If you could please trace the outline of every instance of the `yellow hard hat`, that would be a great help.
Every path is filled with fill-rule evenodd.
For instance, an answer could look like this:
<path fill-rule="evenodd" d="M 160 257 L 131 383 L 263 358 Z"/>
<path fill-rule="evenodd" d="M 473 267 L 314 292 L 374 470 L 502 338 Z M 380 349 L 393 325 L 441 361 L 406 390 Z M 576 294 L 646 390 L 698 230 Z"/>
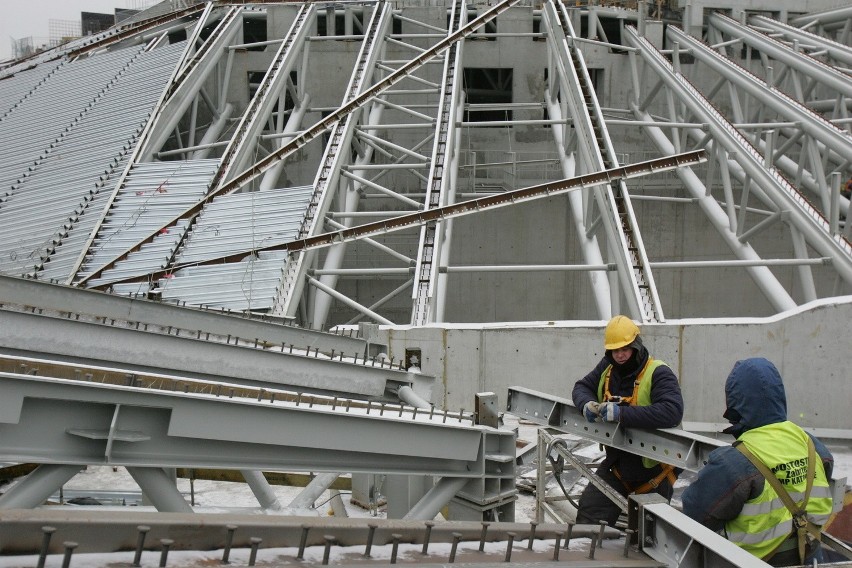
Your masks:
<path fill-rule="evenodd" d="M 612 318 L 607 325 L 605 331 L 605 349 L 610 350 L 618 349 L 626 346 L 632 343 L 640 333 L 639 327 L 629 318 L 623 315 L 619 315 Z"/>

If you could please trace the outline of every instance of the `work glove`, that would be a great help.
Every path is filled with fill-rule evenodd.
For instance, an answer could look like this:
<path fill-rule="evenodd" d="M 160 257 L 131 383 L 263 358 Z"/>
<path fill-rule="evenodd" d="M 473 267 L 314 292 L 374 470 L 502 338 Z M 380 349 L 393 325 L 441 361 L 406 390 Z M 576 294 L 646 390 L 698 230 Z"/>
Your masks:
<path fill-rule="evenodd" d="M 620 415 L 620 406 L 616 403 L 612 402 L 608 402 L 601 405 L 600 404 L 599 413 L 603 421 L 608 422 L 618 422 Z"/>
<path fill-rule="evenodd" d="M 584 416 L 589 422 L 593 422 L 597 421 L 600 417 L 599 412 L 600 404 L 594 401 L 589 401 L 584 405 L 582 410 Z"/>

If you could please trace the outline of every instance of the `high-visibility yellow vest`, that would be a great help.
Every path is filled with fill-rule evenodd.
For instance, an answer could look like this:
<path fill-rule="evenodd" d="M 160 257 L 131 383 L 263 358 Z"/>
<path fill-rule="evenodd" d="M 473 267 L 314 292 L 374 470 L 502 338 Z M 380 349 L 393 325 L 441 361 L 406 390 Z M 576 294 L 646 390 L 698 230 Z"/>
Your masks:
<path fill-rule="evenodd" d="M 801 506 L 807 484 L 808 456 L 807 433 L 792 422 L 787 421 L 749 430 L 739 437 L 739 441 L 774 473 L 794 501 Z M 765 480 L 763 490 L 757 497 L 746 502 L 740 514 L 724 526 L 729 540 L 761 559 L 774 550 L 794 532 L 793 516 L 769 483 Z M 809 520 L 819 526 L 824 525 L 832 512 L 833 500 L 822 462 L 818 454 L 815 458 L 813 486 L 805 508 Z"/>
<path fill-rule="evenodd" d="M 634 389 L 629 401 L 629 405 L 646 406 L 651 405 L 652 376 L 657 367 L 663 365 L 667 366 L 665 362 L 649 357 L 645 365 L 636 378 L 634 382 Z M 605 402 L 605 397 L 609 395 L 608 388 L 608 383 L 612 365 L 608 365 L 601 375 L 598 387 L 598 402 Z M 661 462 L 647 458 L 643 458 L 643 465 L 647 468 L 652 468 Z"/>

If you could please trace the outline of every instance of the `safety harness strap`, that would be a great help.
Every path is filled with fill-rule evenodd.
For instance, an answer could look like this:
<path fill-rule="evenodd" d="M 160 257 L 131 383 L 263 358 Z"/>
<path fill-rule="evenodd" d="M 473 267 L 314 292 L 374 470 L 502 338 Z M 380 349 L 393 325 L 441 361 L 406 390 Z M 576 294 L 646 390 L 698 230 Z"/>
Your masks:
<path fill-rule="evenodd" d="M 661 464 L 662 471 L 656 476 L 635 489 L 623 479 L 617 467 L 612 467 L 611 471 L 621 482 L 630 493 L 643 494 L 650 492 L 658 487 L 663 480 L 667 479 L 673 487 L 677 480 L 677 476 L 674 471 L 674 466 L 667 464 Z"/>
<path fill-rule="evenodd" d="M 778 479 L 765 464 L 750 452 L 745 445 L 739 441 L 733 444 L 761 473 L 793 516 L 794 531 L 797 537 L 800 562 L 804 563 L 806 548 L 809 537 L 815 540 L 821 540 L 821 529 L 807 518 L 807 506 L 812 488 L 814 477 L 815 449 L 812 439 L 808 436 L 808 468 L 806 476 L 806 489 L 801 504 L 796 504 Z M 778 550 L 782 543 L 762 559 L 767 562 Z"/>
<path fill-rule="evenodd" d="M 641 381 L 646 369 L 652 363 L 653 358 L 649 356 L 644 365 L 636 377 L 632 394 L 628 397 L 617 397 L 612 395 L 609 388 L 611 370 L 611 366 L 606 369 L 605 374 L 603 393 L 603 402 L 614 401 L 621 403 L 626 403 L 630 405 L 636 405 L 638 400 L 638 393 Z"/>

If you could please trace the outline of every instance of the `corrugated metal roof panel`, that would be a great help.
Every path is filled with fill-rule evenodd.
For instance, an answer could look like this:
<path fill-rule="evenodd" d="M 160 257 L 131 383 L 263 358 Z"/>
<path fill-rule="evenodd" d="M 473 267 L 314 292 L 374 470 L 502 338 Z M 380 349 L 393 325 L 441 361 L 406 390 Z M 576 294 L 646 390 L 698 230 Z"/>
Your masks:
<path fill-rule="evenodd" d="M 178 258 L 180 264 L 206 261 L 229 254 L 286 242 L 294 238 L 304 217 L 304 213 L 312 192 L 312 186 L 298 187 L 237 194 L 213 200 L 201 215 Z"/>
<path fill-rule="evenodd" d="M 184 269 L 175 274 L 173 278 L 160 280 L 158 284 L 161 290 L 163 300 L 195 306 L 222 308 L 232 310 L 264 310 L 272 307 L 281 276 L 286 253 L 262 254 L 258 258 L 230 264 L 195 267 Z"/>
<path fill-rule="evenodd" d="M 131 59 L 116 60 L 122 67 L 94 97 L 47 150 L 42 153 L 43 158 L 19 181 L 14 183 L 6 200 L 0 207 L 0 237 L 14 235 L 0 242 L 0 252 L 5 260 L 0 265 L 5 273 L 27 273 L 39 268 L 46 259 L 48 268 L 41 276 L 46 279 L 64 280 L 76 261 L 82 249 L 72 246 L 76 242 L 81 248 L 98 219 L 96 214 L 82 215 L 87 210 L 96 211 L 95 198 L 102 186 L 111 187 L 108 180 L 123 171 L 126 160 L 163 89 L 182 50 L 180 43 L 150 52 L 135 52 Z M 74 228 L 85 234 L 84 238 L 66 242 L 66 238 Z M 84 65 L 82 76 L 76 70 L 73 83 L 84 80 L 90 65 Z M 3 136 L 10 136 L 4 120 Z M 51 77 L 45 84 L 44 89 L 56 78 Z M 82 60 L 88 63 L 99 58 Z"/>
<path fill-rule="evenodd" d="M 22 104 L 23 99 L 29 95 L 52 73 L 65 61 L 57 61 L 38 66 L 32 69 L 26 70 L 0 81 L 0 121 Z"/>
<path fill-rule="evenodd" d="M 105 265 L 157 229 L 181 214 L 205 195 L 210 182 L 218 167 L 218 159 L 140 163 L 134 165 L 123 186 L 120 190 L 79 275 L 83 277 Z M 94 286 L 164 268 L 163 262 L 171 256 L 187 223 L 183 222 L 168 229 L 150 243 L 106 271 L 100 278 L 90 281 L 87 285 Z"/>
<path fill-rule="evenodd" d="M 178 258 L 178 264 L 209 261 L 225 254 L 237 254 L 290 241 L 296 237 L 312 192 L 312 185 L 238 194 L 216 199 L 206 208 L 196 224 Z M 240 262 L 184 268 L 171 277 L 158 281 L 163 299 L 192 305 L 218 307 L 236 310 L 261 310 L 272 308 L 286 255 L 282 252 L 261 253 L 259 258 L 248 258 Z"/>

